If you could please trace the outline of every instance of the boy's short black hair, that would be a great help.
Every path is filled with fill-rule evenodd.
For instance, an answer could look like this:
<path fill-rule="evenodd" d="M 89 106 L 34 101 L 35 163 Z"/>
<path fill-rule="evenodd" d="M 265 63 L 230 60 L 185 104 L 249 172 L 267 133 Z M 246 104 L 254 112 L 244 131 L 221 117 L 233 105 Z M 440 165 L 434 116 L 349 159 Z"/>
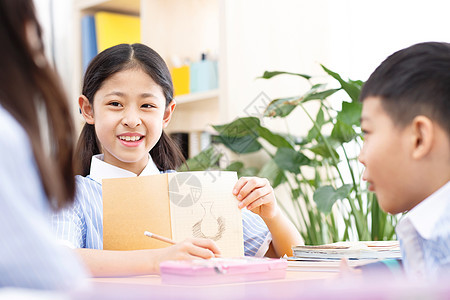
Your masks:
<path fill-rule="evenodd" d="M 410 123 L 416 116 L 423 115 L 438 123 L 447 133 L 450 139 L 450 43 L 427 42 L 414 45 L 396 52 L 388 57 L 372 74 L 364 85 L 360 95 L 361 102 L 370 97 L 380 97 L 383 108 L 397 126 L 403 127 Z"/>

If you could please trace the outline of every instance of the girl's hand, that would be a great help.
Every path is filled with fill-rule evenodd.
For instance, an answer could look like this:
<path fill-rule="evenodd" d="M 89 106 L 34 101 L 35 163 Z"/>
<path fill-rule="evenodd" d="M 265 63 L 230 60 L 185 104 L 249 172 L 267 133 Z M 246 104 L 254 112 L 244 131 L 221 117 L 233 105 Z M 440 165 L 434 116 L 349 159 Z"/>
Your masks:
<path fill-rule="evenodd" d="M 197 238 L 189 238 L 172 246 L 165 248 L 158 249 L 159 253 L 155 262 L 155 270 L 159 271 L 159 264 L 164 261 L 169 260 L 183 260 L 204 259 L 208 259 L 219 256 L 221 254 L 219 249 L 215 242 L 209 239 Z"/>
<path fill-rule="evenodd" d="M 264 219 L 270 219 L 276 216 L 278 212 L 278 209 L 273 189 L 270 184 L 270 183 L 266 178 L 252 177 L 241 177 L 233 188 L 233 193 L 240 202 L 238 207 L 241 209 L 245 207 L 249 210 L 259 215 Z"/>

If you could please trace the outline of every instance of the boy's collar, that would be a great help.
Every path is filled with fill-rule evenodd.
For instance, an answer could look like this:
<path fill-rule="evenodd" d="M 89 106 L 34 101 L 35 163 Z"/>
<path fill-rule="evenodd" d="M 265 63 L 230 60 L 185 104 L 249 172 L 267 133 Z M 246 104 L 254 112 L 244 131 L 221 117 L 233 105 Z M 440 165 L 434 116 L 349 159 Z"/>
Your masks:
<path fill-rule="evenodd" d="M 438 190 L 421 202 L 408 212 L 405 218 L 409 219 L 409 220 L 417 231 L 423 238 L 428 239 L 432 238 L 435 228 L 436 224 L 440 218 L 443 213 L 445 213 L 448 208 L 450 201 L 450 181 L 443 186 Z"/>
<path fill-rule="evenodd" d="M 89 177 L 100 184 L 102 184 L 102 180 L 104 179 L 115 178 L 134 177 L 138 176 L 134 173 L 129 171 L 112 165 L 104 162 L 104 154 L 99 154 L 92 157 Z M 147 165 L 144 169 L 139 176 L 143 176 L 150 175 L 160 174 L 160 172 L 153 161 L 149 153 L 149 160 Z"/>

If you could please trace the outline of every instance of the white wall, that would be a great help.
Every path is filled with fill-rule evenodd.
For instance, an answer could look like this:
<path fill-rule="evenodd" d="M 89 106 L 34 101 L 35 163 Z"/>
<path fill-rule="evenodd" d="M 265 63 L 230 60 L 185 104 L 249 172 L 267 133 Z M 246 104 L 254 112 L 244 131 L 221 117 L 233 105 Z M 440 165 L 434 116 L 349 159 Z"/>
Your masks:
<path fill-rule="evenodd" d="M 77 53 L 74 49 L 73 4 L 73 0 L 34 0 L 35 6 L 39 21 L 43 29 L 43 37 L 45 46 L 46 54 L 50 62 L 55 64 L 57 70 L 63 81 L 65 87 L 69 96 L 73 95 L 75 91 L 72 90 L 72 82 L 74 66 L 73 56 Z M 77 99 L 69 99 L 74 101 Z"/>
<path fill-rule="evenodd" d="M 413 0 L 388 0 L 372 1 L 350 0 L 318 0 L 314 1 L 300 0 L 227 0 L 227 28 L 226 37 L 228 75 L 227 80 L 230 100 L 236 104 L 229 108 L 227 116 L 231 118 L 241 114 L 246 105 L 262 91 L 273 97 L 279 97 L 293 95 L 306 87 L 301 80 L 285 77 L 276 78 L 268 81 L 254 79 L 262 74 L 264 70 L 281 70 L 318 75 L 323 74 L 319 66 L 320 62 L 335 71 L 353 79 L 366 80 L 370 74 L 389 54 L 415 43 L 434 40 L 450 42 L 450 1 L 444 0 L 417 1 Z"/>
<path fill-rule="evenodd" d="M 450 2 L 446 0 L 385 0 L 373 1 L 341 0 L 339 1 L 330 1 L 330 13 L 329 17 L 331 29 L 330 49 L 332 54 L 330 58 L 331 67 L 345 72 L 351 77 L 366 80 L 372 71 L 389 55 L 396 51 L 416 43 L 428 41 L 441 41 L 450 42 Z"/>

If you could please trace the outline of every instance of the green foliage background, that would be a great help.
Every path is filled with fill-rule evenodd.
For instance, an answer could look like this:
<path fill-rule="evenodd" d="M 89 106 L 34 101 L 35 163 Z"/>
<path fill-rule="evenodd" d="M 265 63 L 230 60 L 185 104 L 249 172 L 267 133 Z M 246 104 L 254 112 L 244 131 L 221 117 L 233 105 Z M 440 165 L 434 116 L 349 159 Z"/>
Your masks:
<path fill-rule="evenodd" d="M 284 205 L 279 201 L 286 213 L 297 226 L 307 245 L 321 244 L 348 240 L 355 236 L 358 240 L 389 240 L 394 238 L 397 219 L 385 213 L 379 208 L 375 195 L 369 192 L 361 181 L 361 171 L 358 165 L 356 156 L 348 155 L 350 149 L 360 149 L 363 139 L 359 125 L 362 106 L 358 100 L 363 82 L 359 80 L 345 80 L 338 74 L 322 66 L 325 73 L 340 84 L 339 88 L 328 88 L 326 83 L 313 84 L 314 77 L 305 74 L 277 71 L 266 71 L 261 78 L 269 80 L 279 75 L 294 76 L 307 81 L 310 87 L 306 93 L 286 98 L 273 99 L 264 112 L 264 118 L 286 118 L 296 109 L 301 109 L 313 124 L 306 136 L 299 138 L 289 133 L 279 133 L 261 125 L 260 119 L 253 117 L 239 118 L 227 124 L 212 126 L 219 133 L 214 139 L 215 143 L 221 144 L 239 155 L 264 151 L 269 157 L 260 170 L 246 165 L 241 161 L 233 161 L 222 169 L 237 171 L 239 176 L 256 176 L 268 178 L 274 188 L 285 184 L 290 192 L 291 205 Z M 181 170 L 195 170 L 218 169 L 218 163 L 224 154 L 211 146 L 195 157 L 188 160 L 186 165 Z M 313 115 L 304 104 L 315 100 L 319 108 Z M 333 101 L 342 105 L 340 110 L 334 109 Z M 338 91 L 344 91 L 344 97 L 336 97 Z M 344 172 L 350 175 L 348 179 L 343 176 Z"/>

